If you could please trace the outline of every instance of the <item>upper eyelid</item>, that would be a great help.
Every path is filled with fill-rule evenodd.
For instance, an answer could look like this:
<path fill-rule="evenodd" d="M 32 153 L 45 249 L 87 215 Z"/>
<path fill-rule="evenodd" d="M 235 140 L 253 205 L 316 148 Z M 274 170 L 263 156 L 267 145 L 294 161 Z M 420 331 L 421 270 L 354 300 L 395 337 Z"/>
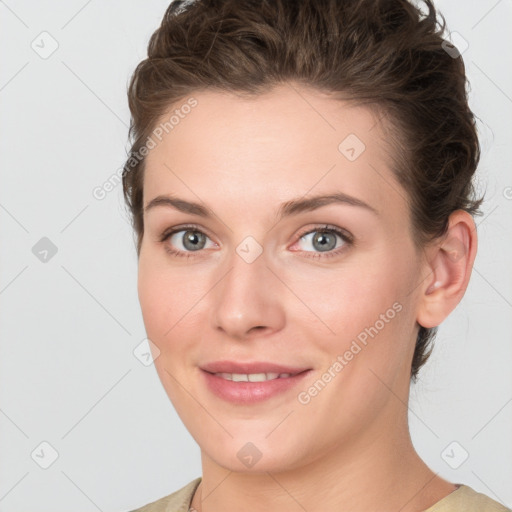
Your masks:
<path fill-rule="evenodd" d="M 205 235 L 211 240 L 213 241 L 212 237 L 207 230 L 201 227 L 192 224 L 186 225 L 173 227 L 163 231 L 160 239 L 166 239 L 171 236 L 182 231 L 187 231 L 187 230 L 200 232 Z"/>
<path fill-rule="evenodd" d="M 318 232 L 327 231 L 333 232 L 341 236 L 342 235 L 352 241 L 353 236 L 344 228 L 327 225 L 319 225 L 319 226 L 307 229 L 299 234 L 298 237 L 300 238 L 304 236 L 313 232 Z"/>

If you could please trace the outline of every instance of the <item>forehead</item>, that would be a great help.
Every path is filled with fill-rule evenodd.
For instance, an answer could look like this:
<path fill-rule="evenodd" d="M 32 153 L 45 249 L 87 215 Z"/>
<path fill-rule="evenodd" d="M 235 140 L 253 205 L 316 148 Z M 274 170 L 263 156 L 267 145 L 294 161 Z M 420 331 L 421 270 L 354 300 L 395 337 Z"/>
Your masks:
<path fill-rule="evenodd" d="M 159 121 L 160 135 L 152 137 L 156 143 L 146 158 L 146 171 L 144 181 L 144 205 L 158 194 L 175 193 L 196 201 L 206 195 L 219 199 L 228 195 L 232 202 L 242 193 L 244 204 L 259 205 L 285 201 L 293 196 L 336 190 L 359 197 L 377 208 L 394 196 L 396 207 L 404 196 L 391 172 L 391 146 L 385 136 L 385 128 L 374 111 L 294 84 L 284 84 L 263 95 L 247 98 L 224 92 L 204 91 L 190 95 L 196 101 L 193 108 L 181 108 L 189 98 L 173 104 Z M 174 114 L 173 122 L 168 122 Z"/>

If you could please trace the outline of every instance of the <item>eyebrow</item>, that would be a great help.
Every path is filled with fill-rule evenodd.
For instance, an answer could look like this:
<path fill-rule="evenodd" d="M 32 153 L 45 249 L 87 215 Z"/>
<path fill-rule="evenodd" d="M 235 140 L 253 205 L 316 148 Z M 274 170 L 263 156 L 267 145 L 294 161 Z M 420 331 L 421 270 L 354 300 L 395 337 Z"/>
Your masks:
<path fill-rule="evenodd" d="M 278 220 L 288 216 L 296 215 L 303 212 L 312 211 L 327 205 L 334 204 L 343 204 L 363 208 L 378 216 L 379 212 L 373 207 L 360 199 L 341 192 L 331 194 L 314 196 L 306 198 L 300 197 L 281 204 L 277 212 L 277 216 Z M 216 217 L 212 210 L 204 205 L 168 195 L 159 195 L 151 200 L 144 208 L 144 213 L 158 206 L 163 206 L 170 207 L 182 212 L 208 218 Z"/>

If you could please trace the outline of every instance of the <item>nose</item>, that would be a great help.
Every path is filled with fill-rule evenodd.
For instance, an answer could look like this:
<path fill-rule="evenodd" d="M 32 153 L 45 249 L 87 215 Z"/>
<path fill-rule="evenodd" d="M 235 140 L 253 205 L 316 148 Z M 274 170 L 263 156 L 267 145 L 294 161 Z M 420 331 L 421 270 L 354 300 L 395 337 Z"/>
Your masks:
<path fill-rule="evenodd" d="M 275 275 L 275 271 L 270 270 L 264 252 L 253 261 L 249 263 L 234 250 L 228 262 L 229 269 L 223 273 L 224 276 L 212 291 L 211 298 L 214 302 L 212 320 L 214 329 L 222 332 L 229 337 L 238 340 L 245 340 L 255 335 L 262 335 L 280 330 L 283 326 L 285 321 L 285 314 L 283 300 L 284 285 Z"/>

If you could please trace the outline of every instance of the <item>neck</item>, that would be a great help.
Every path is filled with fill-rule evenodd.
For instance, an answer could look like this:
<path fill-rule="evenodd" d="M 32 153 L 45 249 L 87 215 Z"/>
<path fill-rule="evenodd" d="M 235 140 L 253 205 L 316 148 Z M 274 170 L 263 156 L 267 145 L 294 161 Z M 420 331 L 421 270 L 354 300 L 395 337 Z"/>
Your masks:
<path fill-rule="evenodd" d="M 366 430 L 364 437 L 341 444 L 307 465 L 292 469 L 269 471 L 257 473 L 239 473 L 226 470 L 202 452 L 202 481 L 192 503 L 193 508 L 200 512 L 229 512 L 243 510 L 262 512 L 285 510 L 334 512 L 360 510 L 380 512 L 415 512 L 425 510 L 454 490 L 454 485 L 440 478 L 428 468 L 415 451 L 409 434 L 405 409 L 400 415 L 404 428 L 397 429 L 395 415 L 393 428 L 382 428 L 381 422 Z"/>

